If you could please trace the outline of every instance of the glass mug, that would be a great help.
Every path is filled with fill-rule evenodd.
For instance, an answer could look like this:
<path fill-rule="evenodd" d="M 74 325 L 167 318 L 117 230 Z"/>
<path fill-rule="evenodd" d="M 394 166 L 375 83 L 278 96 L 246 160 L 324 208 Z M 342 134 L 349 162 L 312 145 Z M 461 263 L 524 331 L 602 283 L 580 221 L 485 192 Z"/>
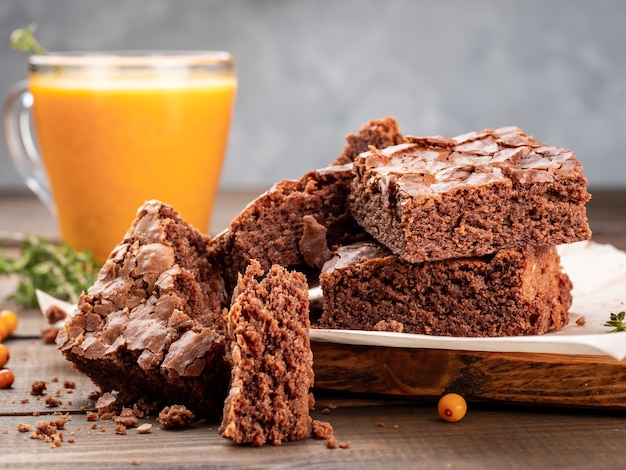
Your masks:
<path fill-rule="evenodd" d="M 6 99 L 3 115 L 7 144 L 13 162 L 31 190 L 37 194 L 57 218 L 62 238 L 76 249 L 90 252 L 102 263 L 122 239 L 140 207 L 146 200 L 158 199 L 174 207 L 184 219 L 202 232 L 207 232 L 225 154 L 237 84 L 234 58 L 227 52 L 138 52 L 100 53 L 52 53 L 30 57 L 28 80 L 17 84 Z M 30 132 L 32 114 L 36 140 Z"/>

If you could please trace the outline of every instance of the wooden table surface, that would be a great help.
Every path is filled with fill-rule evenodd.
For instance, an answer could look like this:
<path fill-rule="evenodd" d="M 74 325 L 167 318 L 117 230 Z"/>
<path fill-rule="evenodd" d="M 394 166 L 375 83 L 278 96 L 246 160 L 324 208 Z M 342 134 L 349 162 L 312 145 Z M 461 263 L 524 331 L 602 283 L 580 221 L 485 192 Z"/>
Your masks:
<path fill-rule="evenodd" d="M 40 337 L 44 322 L 40 312 L 18 308 L 5 298 L 15 285 L 14 280 L 1 279 L 0 284 L 0 307 L 16 309 L 21 317 L 17 333 L 5 342 L 11 352 L 10 367 L 17 378 L 12 388 L 0 391 L 0 468 L 203 468 L 422 468 L 426 469 L 541 468 L 580 468 L 609 469 L 624 467 L 626 460 L 626 411 L 614 410 L 471 402 L 465 419 L 453 424 L 440 421 L 433 401 L 420 402 L 396 397 L 316 391 L 316 408 L 312 414 L 314 418 L 331 422 L 339 442 L 350 442 L 347 449 L 326 449 L 324 441 L 310 439 L 278 446 L 255 448 L 235 445 L 217 435 L 217 421 L 199 422 L 181 431 L 164 431 L 153 417 L 139 420 L 154 425 L 150 434 L 138 434 L 131 428 L 126 435 L 116 434 L 111 421 L 88 422 L 85 411 L 94 406 L 88 394 L 95 390 L 89 379 L 73 370 L 52 345 L 44 344 Z M 0 195 L 0 238 L 25 233 L 56 238 L 58 233 L 53 219 L 32 195 Z M 589 218 L 595 240 L 626 250 L 626 190 L 598 190 L 589 204 Z M 18 432 L 18 423 L 35 425 L 38 420 L 58 419 L 53 415 L 67 413 L 72 419 L 66 423 L 61 447 L 30 437 L 31 432 Z M 218 232 L 258 191 L 223 191 L 218 199 L 211 232 Z M 49 408 L 43 400 L 29 394 L 34 380 L 47 381 L 47 392 L 59 396 L 61 407 Z M 75 382 L 75 389 L 64 388 L 64 381 Z M 15 250 L 9 242 L 0 249 Z"/>

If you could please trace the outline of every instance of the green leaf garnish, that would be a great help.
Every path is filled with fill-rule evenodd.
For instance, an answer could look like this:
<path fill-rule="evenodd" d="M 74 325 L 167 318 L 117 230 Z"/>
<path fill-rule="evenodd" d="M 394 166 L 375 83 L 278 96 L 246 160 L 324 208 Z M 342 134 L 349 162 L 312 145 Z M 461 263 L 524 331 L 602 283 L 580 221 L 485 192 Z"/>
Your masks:
<path fill-rule="evenodd" d="M 76 303 L 82 291 L 86 291 L 96 280 L 100 266 L 90 253 L 76 251 L 66 243 L 60 244 L 53 243 L 41 237 L 36 238 L 24 237 L 22 241 L 22 248 L 20 256 L 13 259 L 0 251 L 0 275 L 17 275 L 19 279 L 18 288 L 8 297 L 18 304 L 27 307 L 37 307 L 37 301 L 35 291 L 39 289 L 61 300 Z"/>
<path fill-rule="evenodd" d="M 26 54 L 37 55 L 45 55 L 47 52 L 35 38 L 34 34 L 37 28 L 36 24 L 32 24 L 24 28 L 18 29 L 13 32 L 10 37 L 10 41 L 11 47 L 15 50 Z"/>
<path fill-rule="evenodd" d="M 618 313 L 610 313 L 610 320 L 606 322 L 603 326 L 613 328 L 610 332 L 615 332 L 626 331 L 626 323 L 625 319 L 626 315 L 626 310 Z"/>

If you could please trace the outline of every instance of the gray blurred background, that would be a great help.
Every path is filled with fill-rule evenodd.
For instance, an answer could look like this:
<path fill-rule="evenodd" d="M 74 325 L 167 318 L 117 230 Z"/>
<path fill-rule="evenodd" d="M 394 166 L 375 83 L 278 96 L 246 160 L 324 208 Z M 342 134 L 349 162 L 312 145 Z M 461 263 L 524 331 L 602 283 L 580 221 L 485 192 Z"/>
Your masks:
<path fill-rule="evenodd" d="M 582 162 L 591 187 L 626 187 L 626 26 L 626 1 L 616 0 L 428 0 L 223 0 L 0 0 L 0 95 L 4 98 L 11 85 L 25 77 L 25 57 L 9 49 L 9 34 L 16 28 L 37 22 L 40 41 L 51 50 L 160 49 L 216 49 L 232 51 L 238 59 L 239 87 L 222 187 L 264 189 L 280 179 L 297 178 L 310 169 L 324 166 L 336 158 L 344 144 L 344 136 L 369 119 L 395 115 L 404 133 L 416 135 L 442 134 L 452 136 L 470 131 L 515 124 L 542 141 L 572 149 Z M 27 190 L 9 160 L 3 136 L 0 143 L 0 190 Z"/>

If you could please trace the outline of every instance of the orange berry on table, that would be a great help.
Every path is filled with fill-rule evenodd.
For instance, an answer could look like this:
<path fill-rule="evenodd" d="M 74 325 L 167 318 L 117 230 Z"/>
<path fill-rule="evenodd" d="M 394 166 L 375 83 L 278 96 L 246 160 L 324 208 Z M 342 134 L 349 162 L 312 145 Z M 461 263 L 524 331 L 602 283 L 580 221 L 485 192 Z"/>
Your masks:
<path fill-rule="evenodd" d="M 438 412 L 440 417 L 446 421 L 451 422 L 455 422 L 461 420 L 465 415 L 467 411 L 467 404 L 465 400 L 461 395 L 454 393 L 449 393 L 440 398 L 438 405 Z"/>
<path fill-rule="evenodd" d="M 8 369 L 1 369 L 0 372 L 0 389 L 3 389 L 10 388 L 14 382 L 14 375 L 12 371 Z"/>
<path fill-rule="evenodd" d="M 8 361 L 10 357 L 10 353 L 8 348 L 5 344 L 0 344 L 0 368 L 4 367 Z"/>
<path fill-rule="evenodd" d="M 9 336 L 9 329 L 7 325 L 6 325 L 2 322 L 0 322 L 0 343 Z"/>
<path fill-rule="evenodd" d="M 8 331 L 8 335 L 13 334 L 17 328 L 18 324 L 18 317 L 16 313 L 10 310 L 2 310 L 0 313 L 0 323 L 3 323 L 7 327 Z"/>

